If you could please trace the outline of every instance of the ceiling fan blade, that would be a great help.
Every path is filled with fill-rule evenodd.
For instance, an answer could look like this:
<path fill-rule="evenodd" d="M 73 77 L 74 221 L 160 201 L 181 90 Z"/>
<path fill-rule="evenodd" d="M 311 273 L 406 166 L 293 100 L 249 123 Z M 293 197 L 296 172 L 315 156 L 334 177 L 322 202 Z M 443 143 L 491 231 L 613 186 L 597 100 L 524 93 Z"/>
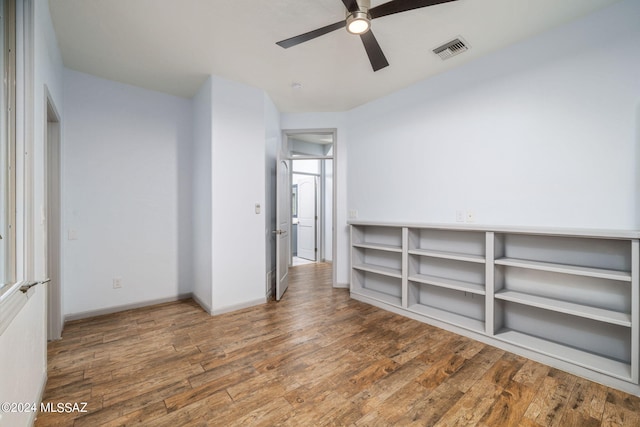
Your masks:
<path fill-rule="evenodd" d="M 458 0 L 394 0 L 372 8 L 368 11 L 372 19 L 379 18 L 384 16 L 416 9 Z"/>
<path fill-rule="evenodd" d="M 341 21 L 309 32 L 294 37 L 277 42 L 276 44 L 284 48 L 288 48 L 313 39 L 323 35 L 345 27 L 346 25 L 346 21 Z"/>
<path fill-rule="evenodd" d="M 383 52 L 374 35 L 371 30 L 370 30 L 365 33 L 360 35 L 362 41 L 368 56 L 374 72 L 379 70 L 389 65 L 389 64 Z"/>
<path fill-rule="evenodd" d="M 357 1 L 355 0 L 342 0 L 342 1 L 349 12 L 354 12 L 359 11 L 359 7 Z"/>

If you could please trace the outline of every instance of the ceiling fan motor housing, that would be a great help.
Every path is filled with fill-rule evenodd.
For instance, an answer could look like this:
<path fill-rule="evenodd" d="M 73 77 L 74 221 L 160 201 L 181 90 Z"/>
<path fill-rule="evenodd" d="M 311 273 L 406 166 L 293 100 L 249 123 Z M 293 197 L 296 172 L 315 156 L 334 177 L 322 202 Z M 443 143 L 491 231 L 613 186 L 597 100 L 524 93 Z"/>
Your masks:
<path fill-rule="evenodd" d="M 364 33 L 369 30 L 370 26 L 370 17 L 367 12 L 359 11 L 349 13 L 346 19 L 346 25 L 347 31 L 353 34 L 360 34 Z"/>
<path fill-rule="evenodd" d="M 370 0 L 357 0 L 358 10 L 351 12 L 347 9 L 346 22 L 346 28 L 349 33 L 356 35 L 366 33 L 370 28 L 370 24 L 371 18 L 369 14 L 370 4 Z"/>

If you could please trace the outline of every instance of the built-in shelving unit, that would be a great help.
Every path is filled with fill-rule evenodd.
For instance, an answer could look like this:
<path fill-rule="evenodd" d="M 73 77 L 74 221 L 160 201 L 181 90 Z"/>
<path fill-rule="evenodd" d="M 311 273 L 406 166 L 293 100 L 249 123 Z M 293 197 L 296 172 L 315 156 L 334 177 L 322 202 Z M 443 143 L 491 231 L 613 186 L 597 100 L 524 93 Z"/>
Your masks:
<path fill-rule="evenodd" d="M 578 374 L 639 395 L 640 336 L 639 231 L 575 230 L 455 226 L 451 225 L 399 224 L 363 222 L 351 222 L 352 297 L 470 336 Z"/>
<path fill-rule="evenodd" d="M 373 226 L 365 228 L 353 228 L 351 237 L 352 245 L 351 259 L 353 272 L 352 277 L 352 286 L 359 294 L 390 304 L 401 305 L 402 299 L 402 281 L 403 273 L 402 268 L 403 246 L 402 230 L 394 227 L 379 227 Z"/>

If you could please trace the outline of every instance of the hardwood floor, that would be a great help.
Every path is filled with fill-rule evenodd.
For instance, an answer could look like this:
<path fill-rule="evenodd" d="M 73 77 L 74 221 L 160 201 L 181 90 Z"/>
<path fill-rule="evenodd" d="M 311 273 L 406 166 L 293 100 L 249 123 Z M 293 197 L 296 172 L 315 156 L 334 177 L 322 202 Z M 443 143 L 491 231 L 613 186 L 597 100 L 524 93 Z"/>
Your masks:
<path fill-rule="evenodd" d="M 640 399 L 472 340 L 350 299 L 347 290 L 330 288 L 331 268 L 324 264 L 312 264 L 291 269 L 291 284 L 283 300 L 212 318 L 191 300 L 166 304 L 73 322 L 66 325 L 62 341 L 49 343 L 49 376 L 43 403 L 87 402 L 86 413 L 40 413 L 36 425 L 115 426 L 136 424 L 158 426 L 212 425 L 265 425 L 305 426 L 314 425 L 378 426 L 420 425 L 429 426 L 640 426 Z"/>

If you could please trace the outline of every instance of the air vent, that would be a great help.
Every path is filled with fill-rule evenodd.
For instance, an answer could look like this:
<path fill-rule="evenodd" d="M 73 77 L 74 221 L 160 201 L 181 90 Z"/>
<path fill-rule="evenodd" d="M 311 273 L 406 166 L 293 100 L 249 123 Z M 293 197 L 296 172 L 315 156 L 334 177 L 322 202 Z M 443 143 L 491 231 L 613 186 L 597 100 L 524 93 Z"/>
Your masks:
<path fill-rule="evenodd" d="M 459 38 L 457 38 L 433 50 L 433 52 L 439 56 L 443 61 L 457 55 L 469 49 L 468 48 L 464 41 Z"/>

